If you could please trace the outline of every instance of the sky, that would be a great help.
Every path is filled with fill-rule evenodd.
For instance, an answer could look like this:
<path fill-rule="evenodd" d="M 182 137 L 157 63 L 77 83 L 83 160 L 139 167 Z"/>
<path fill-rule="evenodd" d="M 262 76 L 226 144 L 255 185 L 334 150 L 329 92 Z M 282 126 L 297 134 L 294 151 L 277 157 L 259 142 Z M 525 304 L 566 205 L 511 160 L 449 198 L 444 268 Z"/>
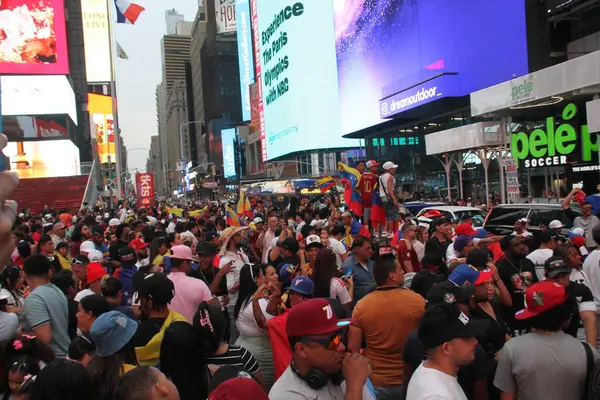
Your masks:
<path fill-rule="evenodd" d="M 123 24 L 115 24 L 115 37 L 128 56 L 128 60 L 116 58 L 116 80 L 119 109 L 118 114 L 120 127 L 124 141 L 128 151 L 128 167 L 130 171 L 135 168 L 145 171 L 150 144 L 150 137 L 158 134 L 155 91 L 157 85 L 161 82 L 162 72 L 160 42 L 162 37 L 166 32 L 165 11 L 173 8 L 185 16 L 185 21 L 193 21 L 198 7 L 198 0 L 172 0 L 166 1 L 144 0 L 129 0 L 147 8 L 140 16 L 135 25 Z M 140 148 L 144 150 L 134 150 Z"/>

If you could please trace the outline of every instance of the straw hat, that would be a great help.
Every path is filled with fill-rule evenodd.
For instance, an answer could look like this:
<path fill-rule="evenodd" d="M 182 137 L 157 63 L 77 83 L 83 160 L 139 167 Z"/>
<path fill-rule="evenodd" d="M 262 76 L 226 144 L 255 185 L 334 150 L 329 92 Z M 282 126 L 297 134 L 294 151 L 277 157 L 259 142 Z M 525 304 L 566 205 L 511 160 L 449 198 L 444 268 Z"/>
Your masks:
<path fill-rule="evenodd" d="M 229 227 L 224 230 L 221 235 L 222 246 L 220 250 L 220 254 L 224 254 L 227 248 L 229 240 L 236 234 L 249 228 L 248 226 L 242 226 L 240 227 Z"/>

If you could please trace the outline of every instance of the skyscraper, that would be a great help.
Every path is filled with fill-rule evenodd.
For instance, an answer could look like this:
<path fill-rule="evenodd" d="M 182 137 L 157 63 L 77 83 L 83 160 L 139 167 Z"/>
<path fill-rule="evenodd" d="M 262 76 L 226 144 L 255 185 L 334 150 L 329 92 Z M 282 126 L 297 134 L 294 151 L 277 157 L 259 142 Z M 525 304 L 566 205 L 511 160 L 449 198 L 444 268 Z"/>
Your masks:
<path fill-rule="evenodd" d="M 178 13 L 174 8 L 170 10 L 165 11 L 165 18 L 167 30 L 167 35 L 173 35 L 177 33 L 177 24 L 182 21 L 184 21 L 184 15 Z"/>

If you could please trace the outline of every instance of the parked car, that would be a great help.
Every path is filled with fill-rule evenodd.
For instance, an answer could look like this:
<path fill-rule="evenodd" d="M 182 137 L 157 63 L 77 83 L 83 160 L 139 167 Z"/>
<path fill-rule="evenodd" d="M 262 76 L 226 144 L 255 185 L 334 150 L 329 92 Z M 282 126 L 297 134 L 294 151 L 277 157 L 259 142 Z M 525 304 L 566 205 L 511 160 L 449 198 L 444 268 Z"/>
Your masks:
<path fill-rule="evenodd" d="M 533 233 L 540 231 L 540 225 L 544 225 L 548 226 L 551 221 L 556 220 L 560 220 L 565 226 L 561 232 L 566 235 L 573 226 L 573 220 L 568 213 L 563 210 L 561 204 L 546 204 L 532 203 L 530 204 L 502 204 L 492 208 L 485 221 L 483 226 L 488 232 L 500 235 L 505 235 L 513 232 L 515 223 L 518 219 L 525 218 L 529 219 L 529 226 L 528 230 Z M 575 216 L 581 216 L 582 214 L 577 203 L 571 203 L 571 210 Z"/>
<path fill-rule="evenodd" d="M 444 206 L 446 204 L 442 202 L 429 202 L 411 201 L 413 202 L 408 202 L 404 203 L 404 206 L 408 212 L 415 216 L 422 210 L 425 208 L 430 207 Z"/>
<path fill-rule="evenodd" d="M 468 217 L 473 217 L 473 225 L 476 227 L 482 227 L 488 212 L 478 208 L 472 207 L 450 206 L 433 206 L 431 207 L 427 207 L 421 210 L 417 215 L 417 219 L 430 219 L 426 217 L 429 211 L 435 210 L 441 213 L 443 217 L 445 217 L 451 220 L 456 220 L 461 221 Z"/>

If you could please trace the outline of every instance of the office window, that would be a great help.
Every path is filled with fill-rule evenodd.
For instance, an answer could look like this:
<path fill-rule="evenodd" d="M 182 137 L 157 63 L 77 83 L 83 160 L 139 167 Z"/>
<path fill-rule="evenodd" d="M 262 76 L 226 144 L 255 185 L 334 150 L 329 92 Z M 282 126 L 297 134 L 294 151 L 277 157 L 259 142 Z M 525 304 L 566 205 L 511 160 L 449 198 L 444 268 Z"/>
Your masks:
<path fill-rule="evenodd" d="M 385 146 L 385 138 L 380 138 L 379 141 L 380 146 Z"/>
<path fill-rule="evenodd" d="M 377 138 L 373 138 L 375 139 L 372 139 L 372 142 L 373 146 L 379 146 L 379 142 Z"/>

